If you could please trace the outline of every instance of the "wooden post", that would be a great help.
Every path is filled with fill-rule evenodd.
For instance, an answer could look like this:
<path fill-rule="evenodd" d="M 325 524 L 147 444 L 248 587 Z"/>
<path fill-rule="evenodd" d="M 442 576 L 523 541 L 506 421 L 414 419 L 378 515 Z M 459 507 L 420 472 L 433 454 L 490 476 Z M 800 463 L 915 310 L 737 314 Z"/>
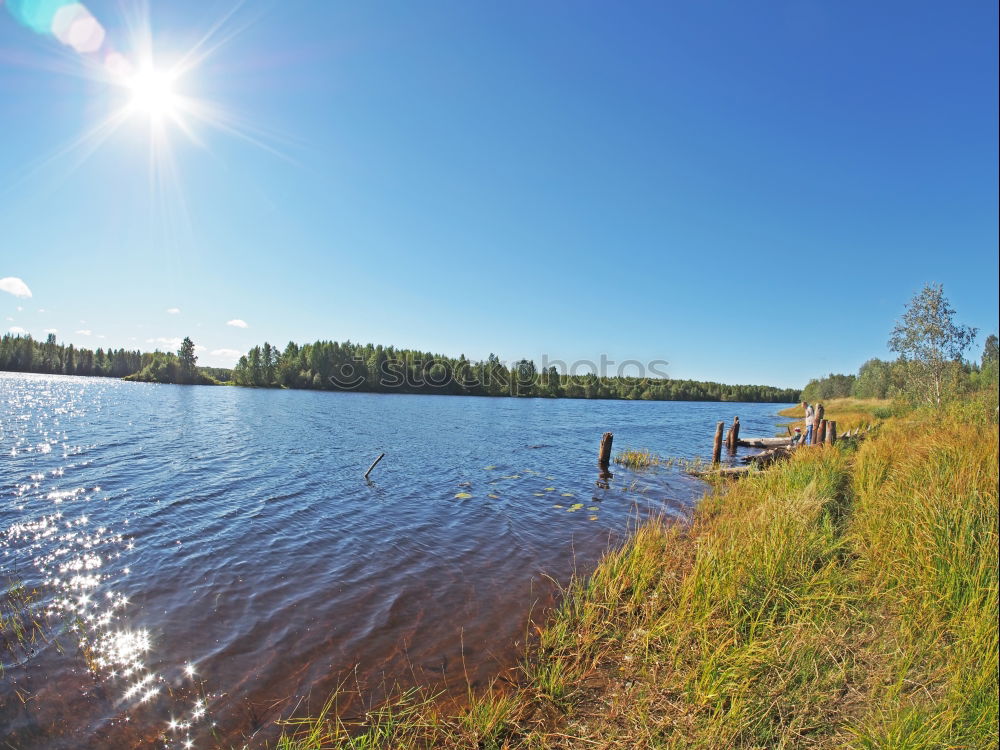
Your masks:
<path fill-rule="evenodd" d="M 814 411 L 814 423 L 811 444 L 815 445 L 821 443 L 820 430 L 824 414 L 824 408 L 822 404 L 816 404 Z"/>
<path fill-rule="evenodd" d="M 598 460 L 599 465 L 603 468 L 607 468 L 609 464 L 611 457 L 613 438 L 613 434 L 610 432 L 605 432 L 602 437 L 600 444 Z"/>
<path fill-rule="evenodd" d="M 837 421 L 828 421 L 826 431 L 826 442 L 831 445 L 836 444 L 837 434 Z"/>
<path fill-rule="evenodd" d="M 737 449 L 738 443 L 740 426 L 739 417 L 735 415 L 734 421 L 726 436 L 726 447 L 730 452 L 735 453 Z"/>
<path fill-rule="evenodd" d="M 822 445 L 825 441 L 828 422 L 826 419 L 822 419 L 819 423 L 818 428 L 817 442 Z"/>
<path fill-rule="evenodd" d="M 718 421 L 714 439 L 712 458 L 712 463 L 717 464 L 720 462 L 723 436 L 724 421 Z"/>

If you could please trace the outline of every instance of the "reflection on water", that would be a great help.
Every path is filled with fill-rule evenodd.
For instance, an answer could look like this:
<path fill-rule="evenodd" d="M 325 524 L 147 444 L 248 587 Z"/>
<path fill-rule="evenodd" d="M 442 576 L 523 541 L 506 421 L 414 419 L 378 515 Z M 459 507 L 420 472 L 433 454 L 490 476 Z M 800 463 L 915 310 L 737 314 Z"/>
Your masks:
<path fill-rule="evenodd" d="M 530 613 L 551 603 L 550 575 L 559 581 L 588 568 L 646 512 L 683 514 L 701 485 L 676 473 L 599 475 L 593 456 L 602 431 L 613 429 L 616 443 L 686 457 L 707 453 L 711 425 L 738 409 L 746 434 L 772 434 L 777 406 L 758 405 L 556 401 L 290 392 L 143 385 L 107 380 L 0 374 L 0 583 L 19 581 L 36 594 L 24 606 L 41 626 L 0 655 L 0 725 L 5 742 L 19 748 L 134 747 L 208 747 L 263 743 L 274 719 L 321 705 L 331 689 L 344 682 L 377 700 L 387 685 L 432 682 L 457 695 L 517 663 Z M 360 476 L 379 452 L 387 453 L 367 484 Z"/>

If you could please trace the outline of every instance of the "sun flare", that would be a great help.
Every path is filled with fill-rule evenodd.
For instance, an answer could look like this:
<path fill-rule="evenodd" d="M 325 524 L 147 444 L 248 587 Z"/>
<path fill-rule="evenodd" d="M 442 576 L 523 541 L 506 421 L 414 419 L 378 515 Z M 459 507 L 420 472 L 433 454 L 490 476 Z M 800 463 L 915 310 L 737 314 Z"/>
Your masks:
<path fill-rule="evenodd" d="M 131 94 L 129 108 L 131 112 L 145 115 L 154 120 L 160 120 L 166 118 L 175 118 L 178 114 L 179 99 L 174 87 L 176 76 L 167 71 L 159 70 L 150 66 L 142 68 L 128 79 L 126 85 Z"/>

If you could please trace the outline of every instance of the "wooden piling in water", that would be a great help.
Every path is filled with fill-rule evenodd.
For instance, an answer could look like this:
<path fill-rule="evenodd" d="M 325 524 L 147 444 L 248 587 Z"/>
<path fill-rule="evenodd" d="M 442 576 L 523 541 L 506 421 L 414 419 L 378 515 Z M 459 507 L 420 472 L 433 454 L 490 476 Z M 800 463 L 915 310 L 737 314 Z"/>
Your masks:
<path fill-rule="evenodd" d="M 609 432 L 605 432 L 603 435 L 600 443 L 598 461 L 599 465 L 603 468 L 607 468 L 610 463 L 613 440 L 613 433 Z"/>
<path fill-rule="evenodd" d="M 712 463 L 717 465 L 720 461 L 723 438 L 724 422 L 720 420 L 717 424 L 714 440 L 712 458 Z"/>
<path fill-rule="evenodd" d="M 738 416 L 735 416 L 733 423 L 726 436 L 726 446 L 729 451 L 733 453 L 737 451 L 739 436 L 740 424 Z"/>
<path fill-rule="evenodd" d="M 831 445 L 835 445 L 837 438 L 837 422 L 832 420 L 827 422 L 826 437 L 826 442 Z"/>

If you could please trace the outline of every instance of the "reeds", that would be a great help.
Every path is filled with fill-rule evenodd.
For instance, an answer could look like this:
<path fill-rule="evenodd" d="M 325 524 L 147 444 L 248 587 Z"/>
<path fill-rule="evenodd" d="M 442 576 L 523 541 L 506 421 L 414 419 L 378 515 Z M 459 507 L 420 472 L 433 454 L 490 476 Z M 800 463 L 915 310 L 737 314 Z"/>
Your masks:
<path fill-rule="evenodd" d="M 7 584 L 0 596 L 0 675 L 4 674 L 4 661 L 8 658 L 17 659 L 35 648 L 44 635 L 44 620 L 38 609 L 39 596 L 37 591 L 28 589 L 20 580 L 7 580 Z"/>
<path fill-rule="evenodd" d="M 676 468 L 683 471 L 694 472 L 701 470 L 710 464 L 702 458 L 688 459 L 677 457 L 664 457 L 647 450 L 624 449 L 613 458 L 613 462 L 630 469 L 640 471 L 653 468 L 660 469 L 669 469 Z"/>

